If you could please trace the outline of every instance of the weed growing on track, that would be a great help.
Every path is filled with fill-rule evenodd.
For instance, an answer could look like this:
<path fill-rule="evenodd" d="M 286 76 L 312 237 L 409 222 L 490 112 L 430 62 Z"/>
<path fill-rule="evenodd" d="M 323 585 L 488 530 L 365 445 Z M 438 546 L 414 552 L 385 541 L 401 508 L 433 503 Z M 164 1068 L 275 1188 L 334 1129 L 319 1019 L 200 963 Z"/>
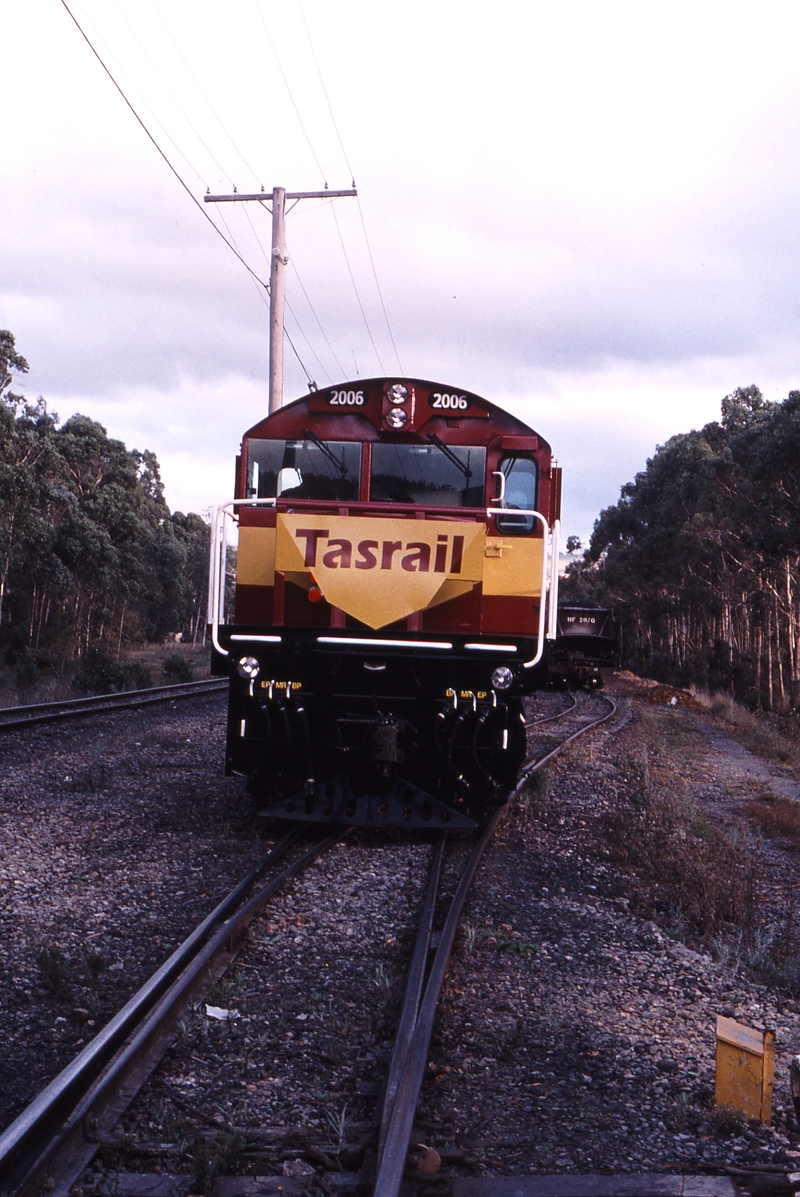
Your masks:
<path fill-rule="evenodd" d="M 43 943 L 35 950 L 35 959 L 40 975 L 43 986 L 55 996 L 67 996 L 69 991 L 68 978 L 69 969 L 68 962 L 61 949 L 54 945 L 47 943 Z"/>
<path fill-rule="evenodd" d="M 325 1117 L 329 1127 L 336 1138 L 336 1142 L 328 1145 L 334 1152 L 337 1156 L 341 1153 L 343 1149 L 346 1137 L 346 1124 L 348 1103 L 345 1103 L 341 1110 L 335 1111 L 325 1108 Z"/>
<path fill-rule="evenodd" d="M 780 927 L 772 926 L 756 926 L 748 932 L 737 929 L 728 935 L 715 938 L 712 946 L 715 957 L 733 978 L 744 969 L 755 971 L 765 982 L 796 994 L 800 991 L 800 954 L 793 945 L 791 925 Z"/>
<path fill-rule="evenodd" d="M 755 821 L 764 835 L 775 838 L 787 838 L 800 847 L 800 803 L 790 798 L 783 798 L 766 792 L 757 798 L 744 803 L 742 809 L 748 813 Z"/>
<path fill-rule="evenodd" d="M 741 1134 L 748 1124 L 748 1120 L 745 1114 L 738 1110 L 728 1106 L 719 1106 L 710 1115 L 709 1120 L 719 1133 L 732 1136 Z"/>
<path fill-rule="evenodd" d="M 242 1156 L 246 1146 L 246 1141 L 242 1135 L 235 1133 L 222 1140 L 209 1144 L 200 1142 L 197 1146 L 191 1159 L 191 1167 L 194 1184 L 193 1191 L 203 1193 L 209 1192 L 217 1176 L 223 1173 L 237 1172 L 237 1167 L 243 1163 Z"/>
<path fill-rule="evenodd" d="M 379 993 L 384 1001 L 388 1001 L 392 990 L 392 981 L 387 972 L 384 963 L 380 962 L 375 968 L 370 983 Z"/>
<path fill-rule="evenodd" d="M 335 1067 L 342 1063 L 348 1057 L 347 1045 L 335 1037 L 325 1043 L 321 1051 L 322 1058 L 326 1060 Z"/>
<path fill-rule="evenodd" d="M 90 983 L 95 984 L 98 982 L 101 974 L 108 966 L 108 961 L 102 951 L 96 948 L 90 948 L 86 950 L 86 965 L 89 973 Z"/>
<path fill-rule="evenodd" d="M 670 916 L 673 933 L 695 935 L 707 941 L 731 926 L 749 930 L 754 923 L 756 869 L 753 846 L 740 833 L 732 836 L 726 828 L 708 822 L 680 776 L 653 759 L 652 750 L 645 744 L 639 755 L 620 761 L 619 777 L 623 784 L 616 803 L 601 819 L 605 857 L 632 868 L 652 891 L 647 895 L 639 894 L 636 906 L 651 905 L 654 911 Z"/>
<path fill-rule="evenodd" d="M 541 819 L 546 813 L 550 804 L 552 785 L 552 778 L 548 768 L 544 768 L 528 777 L 520 792 L 517 807 L 517 812 L 522 815 L 527 824 Z"/>
<path fill-rule="evenodd" d="M 469 960 L 474 956 L 477 945 L 481 936 L 481 928 L 474 924 L 466 922 L 462 926 L 463 938 L 462 945 L 463 953 Z"/>
<path fill-rule="evenodd" d="M 672 1111 L 672 1120 L 676 1129 L 683 1129 L 689 1127 L 696 1130 L 706 1119 L 708 1111 L 696 1103 L 692 1096 L 689 1092 L 682 1091 L 675 1094 Z"/>
<path fill-rule="evenodd" d="M 374 1009 L 376 1022 L 378 1026 L 391 1019 L 393 1011 L 397 1008 L 399 1001 L 399 991 L 398 987 L 387 970 L 383 962 L 377 965 L 368 981 L 369 989 L 375 993 L 374 1002 L 367 1003 Z"/>

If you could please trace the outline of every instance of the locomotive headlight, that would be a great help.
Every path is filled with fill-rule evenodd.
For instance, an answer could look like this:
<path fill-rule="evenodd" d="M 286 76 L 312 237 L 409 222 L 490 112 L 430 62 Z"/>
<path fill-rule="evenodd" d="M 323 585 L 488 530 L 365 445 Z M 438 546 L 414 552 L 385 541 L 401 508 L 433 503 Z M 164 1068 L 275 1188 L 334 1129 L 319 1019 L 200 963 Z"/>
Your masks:
<path fill-rule="evenodd" d="M 251 656 L 247 656 L 240 659 L 236 667 L 238 675 L 246 680 L 254 680 L 258 675 L 260 671 L 260 665 L 258 660 Z"/>
<path fill-rule="evenodd" d="M 491 684 L 494 689 L 500 691 L 504 691 L 510 688 L 514 680 L 514 674 L 512 670 L 506 666 L 499 666 L 493 672 L 491 676 Z"/>
<path fill-rule="evenodd" d="M 405 402 L 409 396 L 408 388 L 402 384 L 397 383 L 389 387 L 386 393 L 389 402 L 394 405 L 399 405 Z"/>
<path fill-rule="evenodd" d="M 390 428 L 399 429 L 403 427 L 408 422 L 408 413 L 401 408 L 394 408 L 386 414 L 385 421 Z"/>

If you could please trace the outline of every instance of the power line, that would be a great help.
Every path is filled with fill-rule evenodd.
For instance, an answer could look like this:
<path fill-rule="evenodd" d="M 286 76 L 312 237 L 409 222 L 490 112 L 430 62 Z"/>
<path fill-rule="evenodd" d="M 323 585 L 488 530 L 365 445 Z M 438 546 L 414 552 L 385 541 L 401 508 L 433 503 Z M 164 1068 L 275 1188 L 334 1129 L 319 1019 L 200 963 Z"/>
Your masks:
<path fill-rule="evenodd" d="M 60 1 L 84 40 L 115 88 L 157 152 L 188 196 L 214 230 L 244 267 L 255 283 L 269 294 L 269 287 L 248 264 L 236 247 L 229 229 L 229 240 L 211 218 L 206 208 L 199 202 L 146 125 L 82 27 L 65 0 Z M 300 365 L 307 380 L 310 385 L 312 379 L 288 331 L 284 329 L 284 335 Z"/>
<path fill-rule="evenodd" d="M 299 354 L 299 353 L 284 325 L 283 334 L 298 361 L 310 387 L 314 385 L 311 376 Z"/>
<path fill-rule="evenodd" d="M 251 270 L 250 274 L 258 295 L 261 301 L 268 309 L 269 305 L 268 297 L 269 291 L 269 285 L 256 283 L 256 279 Z M 228 238 L 236 253 L 239 253 L 236 240 L 224 216 L 221 212 L 218 217 L 225 228 Z"/>
<path fill-rule="evenodd" d="M 159 19 L 198 90 L 205 101 L 209 110 L 244 165 L 254 178 L 258 178 L 258 174 L 246 159 L 219 116 L 203 87 L 182 52 L 170 29 L 167 25 L 154 0 L 150 0 L 151 6 Z"/>
<path fill-rule="evenodd" d="M 320 64 L 317 59 L 313 41 L 311 41 L 311 33 L 308 27 L 308 23 L 303 10 L 303 5 L 298 1 L 298 6 L 305 28 L 305 34 L 308 38 L 309 49 L 311 50 L 311 57 L 313 57 L 317 75 L 319 75 L 322 94 L 328 107 L 328 113 L 331 114 L 331 118 L 339 143 L 341 154 L 345 160 L 345 165 L 353 181 L 353 187 L 357 185 L 354 182 L 354 172 L 347 156 L 344 143 L 339 132 L 339 127 L 335 118 L 331 104 L 331 100 L 328 96 L 328 91 L 320 69 Z"/>
<path fill-rule="evenodd" d="M 312 382 L 311 376 L 302 359 L 288 332 L 284 327 L 283 332 L 303 371 L 308 382 Z M 288 307 L 298 326 L 299 330 L 326 376 L 330 379 L 324 366 L 319 359 L 305 333 L 299 320 L 287 302 Z M 261 289 L 257 289 L 260 299 L 269 311 L 269 304 L 264 293 L 269 294 L 270 289 L 268 284 L 263 284 Z M 262 254 L 266 260 L 267 255 L 248 214 L 248 219 Z M 236 247 L 236 241 L 224 217 L 220 212 L 220 219 L 225 227 L 232 244 Z M 258 278 L 251 272 L 253 279 Z"/>
<path fill-rule="evenodd" d="M 301 128 L 323 181 L 327 187 L 326 175 L 317 155 L 303 120 L 284 71 L 274 43 L 258 0 L 254 0 L 256 8 L 261 19 L 277 65 L 296 115 Z"/>
<path fill-rule="evenodd" d="M 256 229 L 249 215 L 247 208 L 245 206 L 244 213 L 252 231 L 254 237 L 260 249 L 266 265 L 270 266 L 270 261 L 266 251 L 259 237 Z"/>
<path fill-rule="evenodd" d="M 252 269 L 214 222 L 175 168 L 142 119 L 81 26 L 65 0 L 60 1 L 91 51 L 143 131 L 180 185 L 214 230 L 257 283 L 268 291 L 268 286 Z"/>
<path fill-rule="evenodd" d="M 312 56 L 320 83 L 337 139 L 343 155 L 345 163 L 355 186 L 354 174 L 337 123 L 313 43 L 301 0 L 297 0 Z M 376 268 L 359 197 L 357 200 L 359 215 L 373 275 L 387 329 L 397 363 L 402 374 L 403 369 L 394 338 Z"/>
<path fill-rule="evenodd" d="M 241 194 L 214 195 L 207 193 L 204 197 L 205 203 L 242 203 L 257 202 L 264 206 L 268 200 L 272 200 L 272 238 L 270 272 L 270 414 L 282 406 L 283 392 L 283 338 L 288 339 L 293 351 L 302 365 L 299 354 L 285 328 L 284 314 L 285 302 L 285 268 L 288 262 L 285 239 L 286 200 L 322 199 L 356 195 L 355 189 L 300 192 L 288 192 L 282 187 L 274 187 L 271 193 Z M 309 386 L 313 385 L 307 371 Z M 307 337 L 309 346 L 317 357 Z"/>
<path fill-rule="evenodd" d="M 336 227 L 348 271 L 367 333 L 381 370 L 381 373 L 385 374 L 385 369 L 370 328 L 347 253 L 344 241 L 334 207 L 331 204 L 331 210 Z"/>
<path fill-rule="evenodd" d="M 395 341 L 375 264 L 359 197 L 357 205 L 367 250 L 376 287 L 393 351 L 401 374 L 404 373 L 398 350 Z"/>
<path fill-rule="evenodd" d="M 344 368 L 339 360 L 321 323 L 311 300 L 300 276 L 293 258 L 290 262 L 300 287 L 323 337 L 343 377 L 345 374 Z"/>
<path fill-rule="evenodd" d="M 315 150 L 290 86 L 258 0 L 254 0 L 258 12 L 260 16 L 276 62 L 297 118 L 315 162 L 327 187 L 326 176 Z M 347 254 L 338 221 L 334 215 L 347 266 L 359 306 L 369 337 L 382 371 L 384 370 L 359 293 L 357 284 Z M 335 119 L 319 66 L 301 4 L 300 9 L 322 88 L 345 161 L 352 178 L 353 174 Z M 389 321 L 364 223 L 363 214 L 361 214 L 361 221 L 374 278 L 395 355 L 400 366 L 400 362 Z"/>
<path fill-rule="evenodd" d="M 344 374 L 343 368 L 339 362 L 299 275 L 293 260 L 290 260 L 299 284 L 314 318 L 330 351 L 340 370 Z M 297 324 L 300 332 L 328 381 L 332 381 L 330 374 L 314 348 L 299 319 L 287 299 L 286 305 Z M 246 218 L 265 261 L 269 265 L 269 258 L 246 206 L 244 210 Z M 267 204 L 263 202 L 262 206 L 268 209 Z"/>
<path fill-rule="evenodd" d="M 142 94 L 138 92 L 139 102 L 148 113 L 161 132 L 188 168 L 197 178 L 200 183 L 204 185 L 205 181 L 201 174 L 176 142 Z M 100 33 L 95 26 L 94 30 L 97 41 L 104 47 L 109 59 L 114 62 L 122 76 L 126 73 L 124 68 Z M 95 54 L 100 60 L 100 55 L 86 33 L 84 29 L 78 26 L 81 33 L 87 41 Z M 101 59 L 101 64 L 110 75 L 110 70 Z M 122 91 L 121 86 L 113 79 L 118 90 Z M 139 90 L 131 81 L 131 86 L 135 92 Z M 70 11 L 71 18 L 78 24 L 77 19 Z M 127 97 L 123 96 L 127 102 Z"/>
<path fill-rule="evenodd" d="M 313 346 L 308 336 L 300 324 L 297 316 L 288 300 L 286 306 L 290 314 L 298 325 L 298 329 L 304 340 L 309 350 L 316 360 L 321 370 L 328 382 L 332 382 L 331 376 Z"/>
<path fill-rule="evenodd" d="M 164 84 L 167 93 L 186 122 L 201 144 L 223 175 L 227 173 L 190 118 L 183 108 L 170 87 Z M 142 42 L 133 26 L 117 2 L 117 8 L 145 57 L 158 77 L 160 74 L 147 49 Z"/>

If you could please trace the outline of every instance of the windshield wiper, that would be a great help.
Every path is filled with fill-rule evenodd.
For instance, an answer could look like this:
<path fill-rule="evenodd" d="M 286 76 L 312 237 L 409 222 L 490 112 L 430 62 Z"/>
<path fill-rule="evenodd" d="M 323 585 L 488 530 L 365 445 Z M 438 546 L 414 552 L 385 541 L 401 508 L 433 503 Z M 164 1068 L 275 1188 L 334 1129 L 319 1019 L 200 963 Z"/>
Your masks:
<path fill-rule="evenodd" d="M 474 474 L 467 464 L 466 466 L 447 445 L 441 440 L 437 434 L 428 434 L 427 440 L 437 446 L 445 455 L 462 473 L 468 482 Z"/>
<path fill-rule="evenodd" d="M 345 479 L 349 471 L 343 460 L 338 460 L 336 456 L 325 442 L 312 430 L 306 429 L 301 434 L 304 439 L 310 440 L 322 451 L 324 456 L 328 459 L 337 471 L 342 479 Z"/>

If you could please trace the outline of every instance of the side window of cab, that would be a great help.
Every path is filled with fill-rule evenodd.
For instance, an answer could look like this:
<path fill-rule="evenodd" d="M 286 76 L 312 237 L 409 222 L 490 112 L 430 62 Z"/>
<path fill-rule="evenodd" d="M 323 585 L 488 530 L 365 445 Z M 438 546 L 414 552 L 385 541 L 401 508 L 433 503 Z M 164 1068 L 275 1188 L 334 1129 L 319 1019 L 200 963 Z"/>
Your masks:
<path fill-rule="evenodd" d="M 498 506 L 496 521 L 498 531 L 508 534 L 523 535 L 532 532 L 536 521 L 533 516 L 513 515 L 515 510 L 535 510 L 537 494 L 537 463 L 532 457 L 515 454 L 509 454 L 500 459 L 498 469 L 502 474 L 502 479 L 497 479 L 499 486 L 504 486 L 503 502 Z"/>

